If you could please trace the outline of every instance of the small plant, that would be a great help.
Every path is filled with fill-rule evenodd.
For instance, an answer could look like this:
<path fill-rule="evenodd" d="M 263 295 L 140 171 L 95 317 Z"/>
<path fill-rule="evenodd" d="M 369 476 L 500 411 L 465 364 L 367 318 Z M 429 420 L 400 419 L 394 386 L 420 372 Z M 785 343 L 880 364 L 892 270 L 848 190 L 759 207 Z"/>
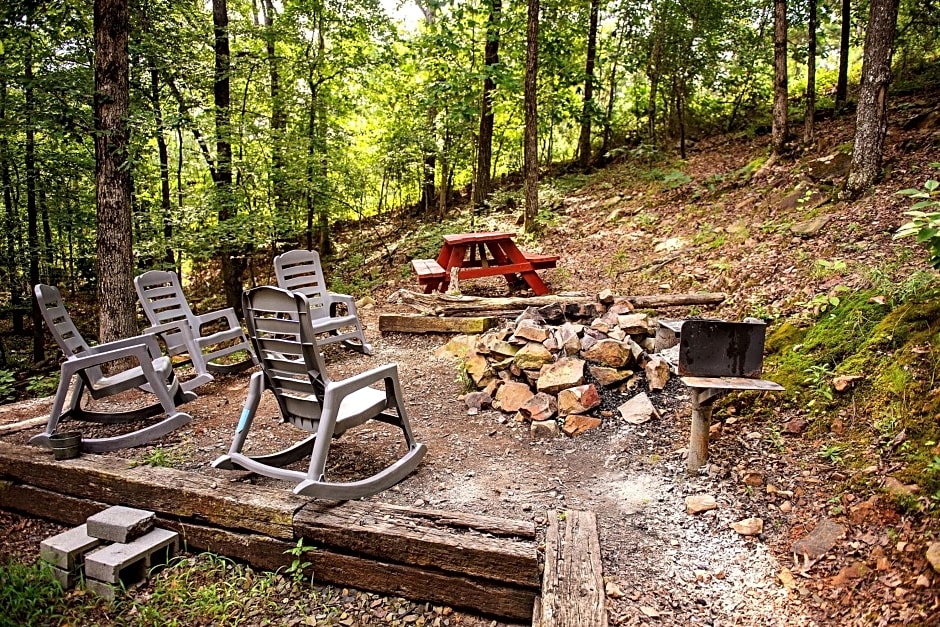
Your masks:
<path fill-rule="evenodd" d="M 472 378 L 469 373 L 466 361 L 461 360 L 456 364 L 457 374 L 457 382 L 460 384 L 462 393 L 468 393 L 474 391 L 476 387 Z"/>
<path fill-rule="evenodd" d="M 834 464 L 841 463 L 842 461 L 842 457 L 847 448 L 846 446 L 837 444 L 827 444 L 818 452 L 818 456 Z"/>
<path fill-rule="evenodd" d="M 934 455 L 931 461 L 927 465 L 925 469 L 926 473 L 932 476 L 940 475 L 940 456 Z"/>
<path fill-rule="evenodd" d="M 294 559 L 289 567 L 288 566 L 285 572 L 295 584 L 303 583 L 306 577 L 304 571 L 312 565 L 312 562 L 304 561 L 304 556 L 309 552 L 316 550 L 314 546 L 305 544 L 303 538 L 299 538 L 295 546 L 285 551 L 285 554 L 293 555 Z M 313 575 L 311 572 L 310 579 L 311 585 L 313 580 Z"/>
<path fill-rule="evenodd" d="M 59 624 L 53 618 L 61 608 L 63 595 L 61 587 L 54 577 L 49 566 L 44 563 L 32 566 L 28 566 L 11 561 L 5 565 L 0 565 L 0 619 L 0 624 L 9 625 Z"/>
<path fill-rule="evenodd" d="M 830 381 L 834 372 L 828 365 L 822 364 L 814 364 L 804 370 L 807 376 L 802 383 L 809 386 L 819 397 L 828 401 L 833 400 L 833 391 Z"/>
<path fill-rule="evenodd" d="M 158 467 L 172 467 L 181 461 L 179 455 L 172 451 L 161 447 L 157 447 L 138 460 L 137 464 Z"/>
<path fill-rule="evenodd" d="M 51 395 L 57 389 L 59 378 L 54 375 L 46 375 L 44 376 L 36 376 L 30 378 L 26 385 L 26 389 L 31 395 L 39 397 Z"/>
<path fill-rule="evenodd" d="M 894 236 L 895 239 L 914 236 L 920 244 L 927 248 L 930 255 L 929 262 L 935 269 L 940 269 L 940 181 L 930 179 L 924 185 L 923 189 L 907 189 L 897 192 L 916 200 L 911 209 L 904 214 L 912 219 L 900 227 Z"/>
<path fill-rule="evenodd" d="M 15 387 L 14 389 L 15 378 L 13 372 L 8 370 L 0 370 L 0 402 L 13 400 L 15 397 Z"/>
<path fill-rule="evenodd" d="M 815 261 L 814 270 L 814 274 L 820 278 L 824 278 L 836 274 L 840 274 L 847 269 L 847 265 L 845 261 L 839 259 L 835 259 L 831 261 L 824 259 L 819 259 Z"/>

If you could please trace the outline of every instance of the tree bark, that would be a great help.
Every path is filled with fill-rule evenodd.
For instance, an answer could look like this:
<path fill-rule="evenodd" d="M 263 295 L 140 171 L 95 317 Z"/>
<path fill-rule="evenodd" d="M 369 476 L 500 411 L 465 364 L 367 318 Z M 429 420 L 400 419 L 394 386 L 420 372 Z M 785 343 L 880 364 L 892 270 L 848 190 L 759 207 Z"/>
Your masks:
<path fill-rule="evenodd" d="M 804 132 L 803 143 L 808 146 L 813 144 L 815 140 L 815 110 L 816 88 L 815 80 L 816 68 L 816 57 L 817 39 L 816 35 L 817 23 L 817 0 L 808 0 L 808 29 L 807 52 L 807 72 L 806 105 L 804 124 Z"/>
<path fill-rule="evenodd" d="M 591 145 L 592 115 L 594 107 L 593 94 L 594 72 L 595 61 L 599 3 L 598 0 L 591 0 L 585 72 L 585 76 L 579 145 L 579 166 L 583 171 L 589 168 L 591 157 Z"/>
<path fill-rule="evenodd" d="M 270 82 L 271 114 L 270 118 L 272 141 L 271 149 L 272 187 L 275 212 L 274 237 L 276 243 L 287 233 L 282 232 L 290 225 L 289 205 L 289 194 L 286 188 L 287 181 L 284 152 L 286 121 L 284 102 L 281 92 L 279 70 L 276 52 L 276 35 L 274 24 L 275 11 L 272 0 L 265 0 L 263 4 L 264 10 L 264 35 Z"/>
<path fill-rule="evenodd" d="M 499 31 L 501 8 L 501 0 L 490 0 L 490 11 L 487 26 L 484 60 L 486 74 L 483 85 L 477 156 L 476 179 L 473 186 L 473 206 L 479 206 L 484 202 L 490 191 L 491 183 L 492 144 L 494 126 L 493 98 L 495 89 L 493 74 L 499 61 L 498 55 L 500 38 Z"/>
<path fill-rule="evenodd" d="M 524 228 L 526 232 L 533 232 L 536 228 L 536 219 L 538 212 L 538 193 L 539 171 L 538 145 L 537 86 L 538 58 L 539 0 L 527 0 L 526 69 L 524 91 L 525 125 L 524 136 L 525 201 L 524 220 Z"/>
<path fill-rule="evenodd" d="M 837 82 L 835 100 L 835 108 L 836 112 L 841 112 L 845 107 L 847 96 L 847 81 L 849 54 L 849 49 L 851 22 L 850 0 L 842 0 L 841 5 L 841 27 L 840 50 Z"/>
<path fill-rule="evenodd" d="M 173 227 L 172 207 L 169 177 L 169 163 L 168 148 L 165 135 L 166 131 L 160 99 L 160 91 L 159 72 L 155 63 L 155 59 L 150 58 L 151 97 L 155 121 L 155 133 L 158 149 L 158 155 L 160 172 L 161 194 L 160 198 L 163 227 L 164 249 L 164 263 L 168 269 L 175 269 L 175 264 L 174 252 L 172 247 Z"/>
<path fill-rule="evenodd" d="M 241 315 L 242 276 L 245 268 L 244 258 L 238 256 L 240 252 L 225 233 L 228 221 L 235 217 L 237 210 L 234 199 L 233 190 L 230 110 L 230 53 L 228 27 L 227 0 L 213 0 L 213 14 L 215 61 L 214 92 L 216 136 L 216 171 L 215 175 L 216 207 L 221 236 L 217 253 L 220 262 L 223 285 L 227 305 Z"/>
<path fill-rule="evenodd" d="M 130 132 L 127 122 L 129 107 L 129 55 L 128 51 L 129 11 L 127 0 L 94 0 L 95 65 L 95 96 L 94 100 L 96 175 L 98 290 L 99 304 L 99 341 L 107 342 L 137 334 L 135 314 L 136 300 L 133 286 L 134 266 L 132 243 L 132 178 L 128 160 Z"/>
<path fill-rule="evenodd" d="M 787 120 L 788 116 L 787 39 L 787 0 L 774 0 L 774 92 L 772 138 L 772 151 L 774 156 L 779 156 L 783 154 L 788 136 Z"/>
<path fill-rule="evenodd" d="M 17 237 L 19 220 L 13 198 L 13 190 L 10 169 L 11 154 L 9 148 L 9 142 L 5 134 L 0 134 L 0 183 L 3 189 L 3 198 L 5 221 L 5 261 L 7 269 L 7 285 L 10 292 L 10 298 L 12 329 L 15 334 L 23 333 L 24 327 L 22 286 L 19 279 L 20 264 L 18 263 L 17 246 L 19 242 Z M 7 81 L 0 81 L 0 123 L 6 124 Z"/>
<path fill-rule="evenodd" d="M 651 46 L 646 71 L 650 84 L 647 108 L 648 139 L 651 145 L 656 145 L 656 101 L 658 94 L 658 87 L 661 75 L 662 40 L 664 27 L 660 18 L 657 14 L 657 5 L 655 1 L 651 5 L 651 16 L 654 26 Z"/>
<path fill-rule="evenodd" d="M 891 62 L 899 5 L 899 0 L 872 0 L 870 6 L 869 23 L 866 36 L 852 163 L 842 198 L 855 199 L 862 195 L 879 177 L 885 136 L 887 129 L 887 111 L 888 89 L 891 78 Z"/>
<path fill-rule="evenodd" d="M 24 153 L 27 200 L 27 241 L 29 249 L 29 275 L 30 285 L 37 285 L 40 281 L 39 269 L 40 263 L 40 247 L 38 231 L 38 217 L 36 193 L 37 174 L 35 160 L 35 136 L 34 125 L 35 101 L 33 85 L 32 54 L 32 43 L 28 42 L 24 59 L 24 98 L 25 120 L 25 140 Z M 44 359 L 44 332 L 42 318 L 37 299 L 31 298 L 31 316 L 33 336 L 33 360 L 36 364 Z"/>

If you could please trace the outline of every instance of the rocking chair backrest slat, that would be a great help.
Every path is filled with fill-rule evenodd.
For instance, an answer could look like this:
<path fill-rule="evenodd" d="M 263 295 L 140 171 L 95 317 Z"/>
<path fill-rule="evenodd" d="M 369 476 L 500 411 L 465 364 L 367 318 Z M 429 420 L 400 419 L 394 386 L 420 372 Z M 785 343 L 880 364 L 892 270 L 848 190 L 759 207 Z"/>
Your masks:
<path fill-rule="evenodd" d="M 182 296 L 182 291 L 178 277 L 174 272 L 164 271 L 150 271 L 146 273 L 147 281 L 138 285 L 141 304 L 150 319 L 156 324 L 163 324 L 185 319 L 197 333 L 199 325 L 187 301 Z"/>
<path fill-rule="evenodd" d="M 243 309 L 251 343 L 259 359 L 267 380 L 268 387 L 272 390 L 286 419 L 302 418 L 308 421 L 318 419 L 321 410 L 320 401 L 328 380 L 311 326 L 311 322 L 306 296 L 274 287 L 264 286 L 246 292 L 243 296 Z"/>
<path fill-rule="evenodd" d="M 83 338 L 71 318 L 65 307 L 60 291 L 56 287 L 42 284 L 37 284 L 34 289 L 41 313 L 59 348 L 67 359 L 78 356 L 89 350 L 89 345 Z M 104 375 L 98 366 L 82 370 L 78 373 L 86 382 L 92 388 Z"/>
<path fill-rule="evenodd" d="M 306 296 L 310 304 L 311 314 L 314 318 L 329 317 L 328 296 L 328 290 L 317 251 L 296 249 L 289 251 L 278 256 L 274 260 L 278 286 L 289 291 L 298 292 Z"/>

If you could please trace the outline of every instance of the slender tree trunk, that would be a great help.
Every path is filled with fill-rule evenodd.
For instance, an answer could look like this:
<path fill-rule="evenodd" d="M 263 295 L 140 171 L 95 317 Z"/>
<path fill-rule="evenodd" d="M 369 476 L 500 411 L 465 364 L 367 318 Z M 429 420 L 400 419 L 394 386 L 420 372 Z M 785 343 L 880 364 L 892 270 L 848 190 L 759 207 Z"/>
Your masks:
<path fill-rule="evenodd" d="M 599 0 L 591 0 L 587 49 L 585 69 L 585 78 L 579 142 L 579 158 L 578 165 L 583 171 L 589 168 L 591 157 L 591 145 L 592 115 L 594 107 L 593 89 L 598 17 Z"/>
<path fill-rule="evenodd" d="M 32 44 L 28 42 L 24 59 L 24 86 L 25 142 L 24 150 L 27 202 L 27 238 L 29 250 L 29 273 L 30 285 L 37 285 L 40 281 L 39 269 L 40 265 L 40 247 L 38 231 L 38 217 L 36 195 L 37 174 L 35 160 L 35 145 L 34 116 L 36 106 L 33 87 Z M 33 330 L 33 361 L 37 363 L 44 359 L 44 334 L 42 318 L 37 301 L 34 297 L 31 301 L 31 318 Z"/>
<path fill-rule="evenodd" d="M 813 144 L 815 140 L 815 116 L 816 84 L 815 80 L 816 68 L 816 57 L 817 39 L 816 35 L 817 23 L 817 0 L 808 0 L 808 13 L 807 70 L 806 105 L 803 143 L 808 146 Z"/>
<path fill-rule="evenodd" d="M 661 73 L 662 40 L 664 27 L 657 15 L 657 7 L 654 1 L 651 9 L 654 26 L 653 39 L 646 70 L 650 86 L 647 107 L 647 132 L 649 143 L 656 145 L 656 122 L 658 89 Z"/>
<path fill-rule="evenodd" d="M 774 0 L 774 91 L 772 141 L 772 151 L 774 156 L 783 155 L 788 137 L 788 88 L 787 65 L 787 0 Z"/>
<path fill-rule="evenodd" d="M 536 217 L 538 213 L 538 190 L 539 172 L 538 149 L 537 83 L 538 63 L 539 0 L 527 0 L 526 67 L 524 89 L 524 107 L 525 111 L 524 136 L 525 205 L 524 216 L 524 228 L 527 233 L 536 230 Z"/>
<path fill-rule="evenodd" d="M 870 4 L 869 24 L 866 34 L 852 164 L 842 196 L 847 199 L 855 199 L 862 195 L 879 178 L 884 142 L 888 124 L 887 115 L 888 88 L 891 78 L 891 62 L 900 0 L 872 0 Z"/>
<path fill-rule="evenodd" d="M 840 50 L 837 82 L 835 100 L 835 108 L 836 112 L 841 112 L 845 107 L 847 96 L 848 64 L 849 60 L 849 48 L 851 24 L 851 19 L 850 0 L 842 0 L 841 5 L 841 29 Z"/>
<path fill-rule="evenodd" d="M 44 266 L 41 271 L 41 276 L 44 276 L 48 282 L 53 284 L 57 282 L 56 278 L 53 278 L 55 273 L 54 267 L 55 259 L 54 255 L 55 251 L 53 240 L 53 236 L 48 207 L 48 198 L 44 186 L 40 185 L 37 190 L 38 194 L 38 207 L 41 220 L 43 237 L 42 240 L 42 260 Z M 39 168 L 37 168 L 37 182 L 40 178 L 39 173 Z"/>
<path fill-rule="evenodd" d="M 611 59 L 611 67 L 608 85 L 608 96 L 604 122 L 602 145 L 600 153 L 604 156 L 611 148 L 612 121 L 617 82 L 617 73 L 618 65 L 622 50 L 626 30 L 621 23 L 617 30 L 617 43 L 615 51 Z"/>
<path fill-rule="evenodd" d="M 487 27 L 484 60 L 486 74 L 483 85 L 477 159 L 476 174 L 472 197 L 474 207 L 478 207 L 484 202 L 490 191 L 491 183 L 492 143 L 494 123 L 493 101 L 495 86 L 493 75 L 495 68 L 499 61 L 498 55 L 500 39 L 499 30 L 501 17 L 501 0 L 489 0 L 490 8 Z"/>
<path fill-rule="evenodd" d="M 17 251 L 17 227 L 19 223 L 16 208 L 13 197 L 13 190 L 10 169 L 10 162 L 11 156 L 9 143 L 6 134 L 0 134 L 0 185 L 2 185 L 5 222 L 5 263 L 8 275 L 7 285 L 10 292 L 10 298 L 12 329 L 15 334 L 21 334 L 24 329 L 22 287 L 19 278 L 19 265 Z M 0 81 L 0 124 L 6 124 L 7 81 Z"/>
<path fill-rule="evenodd" d="M 230 72 L 231 68 L 228 26 L 227 0 L 213 0 L 213 14 L 215 57 L 214 95 L 216 136 L 216 173 L 215 177 L 217 212 L 220 229 L 223 234 L 217 253 L 220 259 L 223 287 L 227 304 L 241 314 L 242 277 L 245 266 L 244 258 L 238 256 L 240 252 L 230 238 L 224 235 L 228 221 L 235 217 L 237 210 L 234 200 L 233 187 L 230 109 Z"/>
<path fill-rule="evenodd" d="M 271 106 L 272 164 L 272 183 L 275 209 L 274 238 L 275 242 L 279 241 L 284 234 L 280 231 L 290 223 L 289 194 L 286 189 L 287 179 L 285 171 L 284 149 L 286 125 L 286 116 L 283 97 L 281 93 L 278 62 L 276 52 L 276 34 L 274 26 L 274 15 L 275 11 L 272 0 L 264 0 L 264 36 L 266 47 L 266 53 L 269 69 Z"/>
<path fill-rule="evenodd" d="M 169 177 L 168 148 L 165 135 L 166 130 L 163 117 L 160 96 L 159 72 L 155 64 L 154 59 L 150 59 L 151 97 L 155 121 L 155 136 L 158 148 L 158 155 L 160 172 L 161 194 L 160 201 L 163 227 L 164 249 L 164 262 L 169 269 L 175 268 L 174 252 L 171 244 L 173 233 L 172 205 Z"/>

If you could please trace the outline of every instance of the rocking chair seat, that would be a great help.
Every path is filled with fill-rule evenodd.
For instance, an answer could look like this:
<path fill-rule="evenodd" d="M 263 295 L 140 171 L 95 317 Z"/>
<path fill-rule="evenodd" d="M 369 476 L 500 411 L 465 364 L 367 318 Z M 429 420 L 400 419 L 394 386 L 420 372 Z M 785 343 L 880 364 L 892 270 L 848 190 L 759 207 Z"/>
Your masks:
<path fill-rule="evenodd" d="M 141 366 L 136 367 L 108 376 L 104 376 L 96 381 L 90 391 L 93 398 L 99 398 L 97 394 L 104 391 L 106 395 L 113 394 L 115 390 L 127 390 L 144 385 L 148 382 Z M 152 361 L 154 372 L 164 378 L 168 378 L 172 370 L 172 362 L 168 356 L 160 356 Z"/>

